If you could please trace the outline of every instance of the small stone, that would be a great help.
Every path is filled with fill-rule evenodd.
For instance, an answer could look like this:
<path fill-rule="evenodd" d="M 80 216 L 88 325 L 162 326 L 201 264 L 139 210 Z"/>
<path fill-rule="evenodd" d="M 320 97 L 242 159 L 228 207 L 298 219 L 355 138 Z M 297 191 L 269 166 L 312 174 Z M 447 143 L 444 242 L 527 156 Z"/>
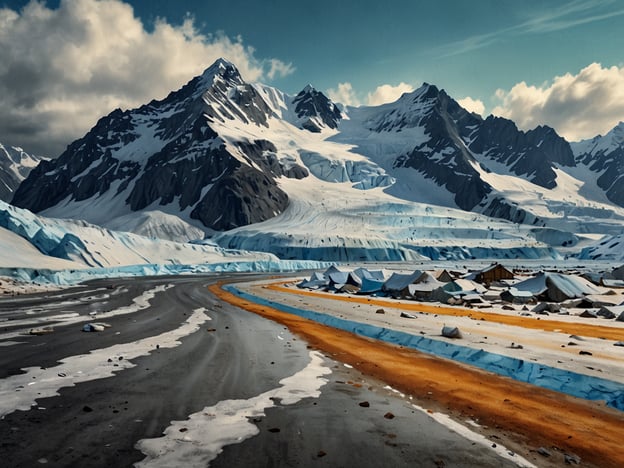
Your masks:
<path fill-rule="evenodd" d="M 591 352 L 582 350 L 580 352 L 579 350 L 579 355 L 587 355 L 591 356 L 592 354 Z"/>
<path fill-rule="evenodd" d="M 537 451 L 537 453 L 545 457 L 549 457 L 551 456 L 551 452 L 545 448 L 544 447 L 540 447 Z"/>
<path fill-rule="evenodd" d="M 394 419 L 395 417 L 395 415 L 391 412 L 386 412 L 388 413 L 384 414 L 384 418 L 389 419 Z"/>
<path fill-rule="evenodd" d="M 367 401 L 362 401 L 364 402 L 360 402 L 359 405 L 361 407 L 367 408 L 370 407 L 370 403 Z"/>
<path fill-rule="evenodd" d="M 280 432 L 280 428 L 275 427 L 273 428 L 268 429 L 269 432 L 274 433 L 278 433 Z"/>
<path fill-rule="evenodd" d="M 94 410 L 89 406 L 85 405 L 83 408 L 83 412 L 91 412 Z"/>
<path fill-rule="evenodd" d="M 571 464 L 580 465 L 581 459 L 577 455 L 571 454 L 564 454 L 564 457 L 565 463 L 571 465 Z"/>
<path fill-rule="evenodd" d="M 327 453 L 325 451 L 321 450 L 320 449 L 317 453 L 317 457 L 321 458 L 327 455 Z"/>
<path fill-rule="evenodd" d="M 377 309 L 376 312 L 378 314 L 385 314 L 385 310 L 381 308 L 379 309 Z"/>
<path fill-rule="evenodd" d="M 59 377 L 66 377 L 66 374 L 62 372 L 57 374 Z"/>

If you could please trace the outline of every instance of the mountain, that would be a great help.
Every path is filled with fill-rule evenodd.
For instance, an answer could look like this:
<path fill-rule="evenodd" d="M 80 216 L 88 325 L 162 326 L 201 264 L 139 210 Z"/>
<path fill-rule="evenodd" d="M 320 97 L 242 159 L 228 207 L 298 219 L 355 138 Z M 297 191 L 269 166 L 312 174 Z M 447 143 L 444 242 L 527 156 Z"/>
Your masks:
<path fill-rule="evenodd" d="M 6 147 L 0 142 L 0 200 L 6 201 L 10 201 L 14 192 L 34 167 L 38 165 L 42 158 L 28 154 L 18 147 Z"/>
<path fill-rule="evenodd" d="M 597 136 L 592 139 L 571 144 L 578 165 L 583 165 L 592 172 L 597 174 L 596 185 L 603 190 L 607 198 L 612 202 L 620 206 L 624 206 L 624 122 L 620 122 L 617 126 L 604 136 Z"/>
<path fill-rule="evenodd" d="M 485 119 L 462 108 L 447 92 L 427 83 L 392 103 L 373 107 L 341 108 L 310 84 L 294 96 L 265 85 L 245 83 L 234 65 L 222 59 L 161 101 L 153 101 L 135 110 L 117 110 L 102 118 L 84 137 L 73 142 L 58 159 L 41 163 L 19 187 L 11 203 L 47 216 L 80 219 L 107 227 L 185 241 L 204 232 L 222 247 L 273 252 L 283 258 L 397 260 L 403 259 L 537 256 L 558 256 L 554 248 L 571 248 L 583 243 L 583 235 L 619 234 L 624 224 L 624 210 L 615 181 L 609 183 L 601 172 L 611 163 L 607 154 L 586 152 L 582 154 L 547 126 L 521 132 L 511 120 L 491 116 Z"/>

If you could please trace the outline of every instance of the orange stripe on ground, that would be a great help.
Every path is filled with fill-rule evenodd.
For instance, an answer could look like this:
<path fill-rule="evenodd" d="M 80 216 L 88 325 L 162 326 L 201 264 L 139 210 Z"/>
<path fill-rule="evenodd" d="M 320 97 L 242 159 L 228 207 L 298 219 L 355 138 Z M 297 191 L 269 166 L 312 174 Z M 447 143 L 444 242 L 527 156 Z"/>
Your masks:
<path fill-rule="evenodd" d="M 287 326 L 293 332 L 301 336 L 312 346 L 322 350 L 336 360 L 350 364 L 365 374 L 372 376 L 417 399 L 424 404 L 452 413 L 462 420 L 471 418 L 514 443 L 516 447 L 548 447 L 551 451 L 553 446 L 566 453 L 572 453 L 581 457 L 584 467 L 587 463 L 599 467 L 624 467 L 624 454 L 621 437 L 624 426 L 624 414 L 599 403 L 586 401 L 516 381 L 448 360 L 434 357 L 416 351 L 361 337 L 265 306 L 250 302 L 223 290 L 218 283 L 209 287 L 210 291 L 222 300 Z M 538 464 L 561 464 L 562 460 L 549 462 L 539 456 Z"/>
<path fill-rule="evenodd" d="M 546 331 L 557 332 L 573 335 L 606 339 L 619 341 L 624 339 L 624 328 L 620 328 L 589 324 L 564 322 L 553 320 L 537 320 L 536 318 L 501 314 L 470 309 L 440 306 L 420 303 L 409 304 L 363 296 L 359 297 L 345 296 L 288 288 L 283 286 L 284 282 L 267 285 L 268 289 L 284 293 L 321 298 L 331 300 L 393 308 L 407 311 L 461 317 L 468 317 L 478 320 L 483 320 L 501 324 Z"/>

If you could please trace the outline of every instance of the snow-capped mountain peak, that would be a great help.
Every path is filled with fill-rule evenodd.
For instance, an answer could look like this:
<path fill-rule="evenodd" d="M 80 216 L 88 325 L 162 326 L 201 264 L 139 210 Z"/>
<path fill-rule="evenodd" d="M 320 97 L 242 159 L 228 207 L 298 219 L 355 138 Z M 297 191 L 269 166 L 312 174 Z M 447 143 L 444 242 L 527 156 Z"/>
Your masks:
<path fill-rule="evenodd" d="M 549 126 L 523 132 L 510 120 L 491 116 L 486 119 L 465 110 L 446 91 L 428 83 L 388 104 L 348 108 L 348 119 L 326 95 L 309 85 L 293 96 L 266 85 L 246 83 L 234 65 L 222 59 L 161 101 L 153 101 L 135 110 L 116 111 L 101 119 L 87 135 L 71 144 L 58 159 L 40 165 L 20 186 L 12 202 L 48 216 L 86 219 L 90 222 L 122 229 L 136 213 L 158 212 L 157 216 L 144 216 L 136 228 L 164 232 L 155 225 L 173 215 L 209 234 L 226 231 L 220 238 L 223 246 L 255 248 L 256 236 L 262 237 L 262 248 L 273 248 L 285 255 L 322 255 L 326 245 L 369 245 L 368 237 L 374 237 L 380 257 L 401 237 L 386 225 L 401 222 L 400 233 L 407 233 L 424 216 L 426 204 L 450 214 L 435 218 L 436 225 L 465 211 L 529 225 L 531 229 L 553 228 L 608 233 L 621 228 L 624 210 L 617 206 L 617 188 L 607 192 L 582 184 L 604 170 L 593 166 L 582 173 L 568 143 Z M 544 236 L 574 243 L 576 238 L 568 233 Z M 623 172 L 614 165 L 608 177 Z M 517 229 L 505 221 L 500 229 Z M 414 246 L 402 238 L 407 252 Z M 397 216 L 395 210 L 415 215 Z M 495 226 L 483 216 L 480 222 Z M 326 232 L 316 232 L 318 222 Z M 508 236 L 518 239 L 518 230 Z M 307 242 L 310 235 L 319 242 Z M 291 250 L 282 249 L 285 241 Z"/>
<path fill-rule="evenodd" d="M 598 175 L 596 185 L 604 191 L 608 199 L 624 207 L 624 122 L 620 122 L 604 136 L 600 135 L 591 139 L 573 143 L 571 145 L 578 164 L 584 166 L 590 171 Z"/>
<path fill-rule="evenodd" d="M 5 146 L 0 142 L 0 200 L 9 201 L 12 197 L 14 192 L 22 181 L 24 180 L 32 169 L 38 165 L 42 158 L 28 154 L 21 147 Z"/>
<path fill-rule="evenodd" d="M 342 113 L 336 104 L 321 92 L 317 90 L 310 84 L 307 84 L 301 92 L 296 95 L 292 101 L 295 114 L 300 120 L 300 127 L 315 133 L 319 132 L 326 127 L 331 129 L 335 129 L 342 118 Z"/>

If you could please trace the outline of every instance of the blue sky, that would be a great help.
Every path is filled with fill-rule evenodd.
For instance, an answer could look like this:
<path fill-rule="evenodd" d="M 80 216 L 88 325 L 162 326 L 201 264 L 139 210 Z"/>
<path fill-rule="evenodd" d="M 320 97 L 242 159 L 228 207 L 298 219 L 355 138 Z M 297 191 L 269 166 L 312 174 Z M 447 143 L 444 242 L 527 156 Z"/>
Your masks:
<path fill-rule="evenodd" d="M 77 87 L 75 77 L 56 96 L 83 92 L 94 104 L 94 110 L 103 112 L 118 100 L 121 107 L 135 105 L 152 93 L 152 97 L 162 97 L 170 88 L 190 79 L 197 69 L 209 66 L 217 50 L 228 53 L 247 78 L 266 82 L 294 94 L 309 82 L 336 98 L 355 104 L 373 104 L 398 97 L 400 92 L 416 88 L 424 81 L 438 85 L 473 110 L 511 117 L 524 129 L 546 122 L 572 140 L 607 131 L 624 117 L 624 106 L 608 109 L 602 119 L 593 114 L 576 122 L 566 121 L 561 114 L 588 108 L 582 98 L 592 98 L 593 112 L 601 112 L 595 97 L 611 103 L 624 88 L 624 2 L 604 0 L 549 1 L 523 0 L 368 1 L 329 1 L 301 2 L 278 0 L 255 1 L 125 0 L 126 8 L 111 8 L 123 0 L 74 0 L 41 2 L 38 13 L 29 1 L 0 1 L 0 30 L 6 30 L 0 47 L 24 48 L 23 54 L 37 55 L 35 42 L 53 38 L 61 55 L 58 61 L 47 56 L 32 62 L 49 61 L 47 69 L 71 66 L 70 55 L 81 69 L 79 53 L 70 52 L 73 44 L 85 40 L 77 25 L 96 17 L 106 31 L 106 22 L 122 24 L 140 39 L 130 41 L 140 50 L 158 29 L 165 37 L 164 25 L 196 46 L 187 56 L 194 66 L 187 68 L 173 62 L 166 64 L 167 54 L 172 57 L 185 47 L 169 50 L 167 45 L 162 45 L 162 90 L 148 77 L 143 91 L 124 77 L 109 76 L 118 91 L 114 91 L 92 77 L 109 75 L 92 58 L 94 50 L 110 63 L 114 55 L 101 53 L 100 49 L 121 50 L 126 62 L 134 63 L 137 52 L 115 43 L 113 38 L 96 34 L 89 39 L 90 48 L 82 47 L 91 71 Z M 12 92 L 11 78 L 17 91 L 24 86 L 24 70 L 39 66 L 0 52 L 0 88 L 0 92 Z M 49 138 L 54 137 L 56 152 L 59 142 L 83 131 L 86 124 L 46 130 Z M 0 143 L 5 132 L 15 144 L 21 134 L 28 135 L 29 127 L 6 129 L 0 116 Z M 56 116 L 62 106 L 49 97 L 43 84 L 39 94 L 48 98 L 40 107 Z M 30 49 L 24 44 L 26 27 L 39 32 Z M 154 64 L 136 70 L 139 82 L 142 72 L 154 75 Z M 32 131 L 43 124 L 30 114 Z M 45 79 L 34 72 L 27 76 L 33 82 Z M 68 80 L 59 71 L 57 80 Z M 95 105 L 99 92 L 103 103 Z M 202 41 L 208 48 L 200 51 Z M 41 65 L 40 75 L 47 70 Z"/>

